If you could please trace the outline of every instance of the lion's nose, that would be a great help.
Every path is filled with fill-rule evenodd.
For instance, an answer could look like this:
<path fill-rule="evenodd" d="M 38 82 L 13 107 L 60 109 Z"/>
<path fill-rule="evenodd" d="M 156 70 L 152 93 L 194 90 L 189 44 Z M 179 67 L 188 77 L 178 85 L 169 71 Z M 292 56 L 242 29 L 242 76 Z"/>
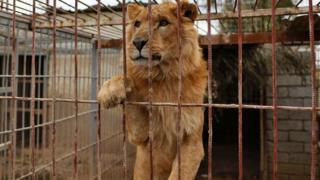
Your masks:
<path fill-rule="evenodd" d="M 140 52 L 143 47 L 144 47 L 148 40 L 141 38 L 135 38 L 133 41 L 134 46 L 135 46 Z"/>

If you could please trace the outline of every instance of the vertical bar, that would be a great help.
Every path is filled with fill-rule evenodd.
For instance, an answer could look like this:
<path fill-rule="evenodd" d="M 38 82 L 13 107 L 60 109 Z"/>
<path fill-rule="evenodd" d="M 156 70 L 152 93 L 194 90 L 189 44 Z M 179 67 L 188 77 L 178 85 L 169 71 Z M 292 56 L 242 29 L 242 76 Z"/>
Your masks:
<path fill-rule="evenodd" d="M 273 175 L 272 173 L 273 180 L 277 180 L 278 178 L 278 173 L 277 175 L 278 167 L 277 169 L 278 163 L 278 119 L 277 100 L 277 76 L 276 49 L 276 21 L 275 16 L 276 4 L 276 0 L 272 0 L 272 18 L 271 16 L 272 22 L 272 93 L 273 101 L 272 99 L 273 113 L 273 141 L 274 145 L 273 152 Z"/>
<path fill-rule="evenodd" d="M 148 54 L 148 84 L 149 88 L 148 93 L 148 101 L 149 129 L 149 146 L 150 158 L 149 156 L 150 162 L 150 179 L 153 180 L 153 136 L 153 131 L 152 133 L 153 125 L 153 121 L 152 116 L 153 118 L 153 114 L 152 109 L 153 111 L 152 102 L 152 91 L 153 93 L 152 84 L 152 64 L 151 66 L 152 60 L 152 49 L 151 49 L 153 33 L 152 26 L 152 9 L 151 0 L 148 0 L 148 39 L 149 43 Z"/>
<path fill-rule="evenodd" d="M 35 85 L 35 26 L 36 10 L 35 5 L 36 7 L 35 0 L 33 0 L 33 4 L 32 9 L 33 7 L 32 14 L 32 59 L 31 81 L 31 104 L 30 109 L 31 107 L 30 119 L 30 123 L 32 128 L 31 131 L 31 148 L 32 146 L 31 153 L 32 172 L 32 180 L 34 180 L 36 179 L 35 174 L 35 121 L 34 117 L 35 115 L 35 90 L 36 92 Z"/>
<path fill-rule="evenodd" d="M 22 75 L 26 75 L 27 54 L 26 47 L 28 46 L 24 45 L 23 64 L 23 70 Z M 26 101 L 23 101 L 22 104 L 22 127 L 24 127 L 26 123 L 26 113 L 23 112 L 26 112 Z M 22 97 L 26 97 L 27 96 L 26 89 L 26 79 L 28 79 L 24 77 L 22 81 Z M 25 138 L 27 137 L 26 133 L 27 135 L 26 131 L 22 131 L 21 133 L 22 139 L 22 149 L 25 149 Z M 28 30 L 24 29 L 24 40 L 27 40 L 27 31 Z M 25 158 L 25 154 L 22 154 L 22 162 L 24 162 Z"/>
<path fill-rule="evenodd" d="M 4 106 L 4 126 L 3 130 L 5 131 L 11 128 L 12 132 L 11 133 L 11 137 L 6 136 L 8 135 L 3 135 L 3 140 L 8 142 L 14 140 L 14 126 L 11 127 L 10 120 L 8 120 L 7 114 L 9 110 L 7 109 L 11 108 L 9 106 L 8 100 L 5 100 L 3 104 Z M 9 75 L 9 52 L 8 50 L 10 46 L 11 41 L 10 38 L 5 38 L 4 45 L 5 45 L 4 49 L 3 62 L 2 72 L 3 71 L 5 75 Z M 12 162 L 14 162 L 15 157 L 13 156 L 14 154 L 13 148 L 13 144 L 7 148 L 9 148 L 8 155 L 6 150 L 5 152 L 4 150 L 4 157 L 8 157 L 9 167 L 5 166 L 5 168 L 4 168 L 8 173 L 9 179 L 11 175 L 11 173 L 7 170 L 13 170 L 13 172 L 15 168 Z M 4 78 L 2 84 L 3 82 L 4 87 L 9 87 L 9 81 L 7 77 L 6 77 Z M 5 33 L 10 34 L 10 22 L 9 19 L 6 23 L 7 27 L 6 28 L 7 32 Z M 9 96 L 9 92 L 5 90 L 4 96 Z M 10 118 L 12 123 L 12 125 L 14 125 L 13 120 L 16 118 Z M 13 15 L 15 14 L 14 12 Z M 11 21 L 14 22 L 16 21 Z M 8 124 L 9 121 L 9 126 Z"/>
<path fill-rule="evenodd" d="M 93 39 L 92 41 L 92 45 L 91 58 L 92 56 L 91 65 L 91 74 L 92 78 L 88 78 L 89 81 L 86 84 L 88 84 L 89 87 L 90 85 L 89 83 L 90 79 L 92 84 L 91 89 L 91 98 L 93 99 L 97 97 L 97 88 L 98 90 L 97 86 L 99 79 L 94 77 L 97 75 L 98 64 L 97 59 L 97 44 L 96 39 Z M 91 128 L 91 141 L 93 142 L 97 141 L 97 145 L 97 149 L 94 149 L 93 150 L 93 156 L 94 158 L 92 163 L 98 167 L 97 158 L 98 160 L 97 150 L 101 147 L 98 147 L 100 144 L 98 146 L 99 141 L 99 135 L 97 131 L 98 127 L 99 129 L 97 122 L 98 117 L 98 113 L 97 111 L 91 113 L 90 130 Z M 99 108 L 97 104 L 92 104 L 91 106 L 92 110 L 98 108 Z M 89 74 L 90 74 L 90 72 L 86 73 Z M 90 71 L 89 67 L 88 70 L 89 71 Z M 99 179 L 99 174 L 98 177 Z"/>
<path fill-rule="evenodd" d="M 242 74 L 243 69 L 243 65 L 242 60 L 243 62 L 242 55 L 242 45 L 243 41 L 242 34 L 242 26 L 241 7 L 241 0 L 237 0 L 238 14 L 238 23 L 237 21 L 238 27 L 238 102 L 239 106 L 238 111 L 238 148 L 239 168 L 239 175 L 238 179 L 241 180 L 243 179 L 243 146 L 242 141 L 243 143 L 242 136 L 242 126 L 243 122 L 242 115 L 242 105 L 243 101 L 242 96 L 243 95 L 242 88 L 242 78 L 243 72 Z"/>
<path fill-rule="evenodd" d="M 177 145 L 178 163 L 178 180 L 181 180 L 181 141 L 182 136 L 180 136 L 181 128 L 181 102 L 182 84 L 182 69 L 181 50 L 181 15 L 180 17 L 181 11 L 181 4 L 180 0 L 177 0 L 177 15 L 178 25 L 177 32 L 178 50 L 178 57 L 179 57 L 178 61 L 179 65 L 178 88 L 178 111 L 177 138 Z"/>
<path fill-rule="evenodd" d="M 16 125 L 16 111 L 17 107 L 16 96 L 16 60 L 17 62 L 16 55 L 16 46 L 17 44 L 15 31 L 16 33 L 16 0 L 13 0 L 13 5 L 12 24 L 12 49 L 11 72 L 12 80 L 11 78 L 12 93 L 11 110 L 12 110 L 10 114 L 11 114 L 12 118 L 11 119 L 11 140 L 12 138 L 10 151 L 11 165 L 11 178 L 14 179 L 15 175 L 15 169 L 16 149 L 16 131 L 15 133 Z M 9 66 L 9 63 L 6 65 Z M 10 26 L 9 23 L 8 26 Z"/>
<path fill-rule="evenodd" d="M 265 135 L 264 124 L 264 112 L 266 112 L 262 109 L 259 109 L 259 116 L 260 138 L 260 171 L 261 176 L 260 176 L 262 179 L 265 178 L 265 157 L 265 138 L 264 133 Z M 262 86 L 261 84 L 260 89 L 259 96 L 259 101 L 260 105 L 266 104 L 265 103 L 264 98 L 265 100 L 264 91 L 265 93 L 263 84 Z"/>
<path fill-rule="evenodd" d="M 316 75 L 317 71 L 316 66 L 315 47 L 314 42 L 314 19 L 312 7 L 312 0 L 308 0 L 309 6 L 309 10 L 308 14 L 309 18 L 309 30 L 311 58 L 311 70 L 312 90 L 312 108 L 311 139 L 311 169 L 310 167 L 311 180 L 316 180 L 317 172 L 317 166 L 318 154 L 317 156 L 318 150 L 318 134 L 317 136 L 318 131 L 317 112 L 316 110 L 317 106 L 318 99 L 317 86 L 317 79 Z"/>
<path fill-rule="evenodd" d="M 100 88 L 101 84 L 101 42 L 100 20 L 101 10 L 101 4 L 100 0 L 97 0 L 97 20 L 96 18 L 97 24 L 97 47 L 98 57 L 97 55 L 98 60 L 98 64 L 97 81 L 97 85 L 96 83 L 97 89 L 97 93 Z M 97 105 L 98 110 L 97 111 L 97 153 L 97 160 L 98 176 L 98 180 L 101 180 L 102 176 L 101 178 L 101 110 L 99 102 Z"/>
<path fill-rule="evenodd" d="M 210 36 L 211 36 L 211 0 L 207 0 L 207 21 L 208 27 L 207 31 L 208 41 L 208 71 L 209 69 L 208 76 L 208 103 L 211 104 L 212 104 L 212 44 Z M 208 180 L 212 180 L 212 147 L 213 139 L 212 115 L 213 111 L 212 106 L 209 106 L 208 109 L 208 125 L 209 129 L 208 134 Z"/>
<path fill-rule="evenodd" d="M 40 98 L 40 81 L 41 75 L 40 77 L 41 67 L 41 62 L 42 56 L 43 56 L 41 51 L 43 47 L 42 48 L 43 37 L 43 33 L 40 33 L 40 40 L 38 46 L 40 50 L 40 51 L 37 56 L 36 61 L 38 64 L 38 66 L 36 70 L 35 69 L 36 83 L 36 92 L 35 96 L 36 98 Z M 35 106 L 37 109 L 35 116 L 36 116 L 36 122 L 35 124 L 36 126 L 41 123 L 40 118 L 41 109 L 39 105 L 41 103 L 42 103 L 41 101 L 37 100 L 35 104 L 37 105 Z M 39 133 L 41 128 L 37 127 L 35 130 L 36 135 L 36 139 L 35 144 L 36 149 L 40 149 L 40 133 Z"/>
<path fill-rule="evenodd" d="M 55 154 L 56 128 L 56 115 L 55 117 L 56 109 L 56 77 L 56 62 L 57 64 L 56 57 L 56 0 L 53 0 L 53 27 L 52 31 L 53 31 L 52 37 L 53 47 L 52 51 L 53 55 L 53 91 L 52 118 L 52 135 L 51 139 L 52 149 L 52 180 L 55 180 L 56 166 Z"/>
<path fill-rule="evenodd" d="M 122 33 L 123 39 L 122 43 L 123 49 L 123 72 L 124 78 L 126 81 L 127 75 L 126 50 L 126 0 L 122 0 Z M 124 158 L 123 163 L 124 175 L 124 179 L 127 180 L 127 155 L 126 136 L 126 102 L 127 100 L 125 98 L 123 105 L 122 104 L 123 114 L 122 120 L 123 128 L 123 154 Z"/>
<path fill-rule="evenodd" d="M 74 81 L 74 95 L 75 103 L 74 101 L 75 119 L 74 139 L 74 160 L 73 164 L 74 164 L 73 178 L 76 180 L 78 179 L 78 162 L 77 164 L 78 158 L 78 140 L 77 142 L 78 134 L 78 28 L 78 0 L 75 0 L 75 7 L 74 18 L 75 20 L 74 33 L 74 76 L 75 76 Z"/>

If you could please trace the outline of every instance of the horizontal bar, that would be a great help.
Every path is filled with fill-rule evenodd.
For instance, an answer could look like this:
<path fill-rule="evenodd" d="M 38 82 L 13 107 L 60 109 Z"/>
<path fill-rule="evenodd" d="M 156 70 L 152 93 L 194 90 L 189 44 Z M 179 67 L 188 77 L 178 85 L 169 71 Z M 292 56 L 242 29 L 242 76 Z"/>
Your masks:
<path fill-rule="evenodd" d="M 276 10 L 276 14 L 277 16 L 284 15 L 289 15 L 308 14 L 308 7 L 289 7 L 287 8 L 277 8 Z M 269 9 L 258 9 L 256 10 L 243 10 L 241 14 L 242 19 L 243 18 L 258 17 L 265 16 L 271 16 L 271 10 Z M 228 12 L 214 13 L 210 14 L 211 20 L 228 19 L 236 19 L 238 16 L 237 12 L 231 11 L 226 11 Z M 100 26 L 111 25 L 120 25 L 122 24 L 122 20 L 120 18 L 116 18 L 112 19 L 105 17 L 101 17 L 100 22 Z M 57 23 L 57 27 L 61 28 L 66 27 L 74 27 L 76 22 L 66 19 L 61 22 Z M 90 18 L 92 19 L 86 19 L 86 21 L 82 22 L 78 22 L 78 27 L 89 26 L 95 26 L 98 24 L 95 19 Z M 36 23 L 36 28 L 53 28 L 53 23 L 51 22 L 43 22 L 39 23 Z M 197 19 L 197 21 L 203 21 L 207 20 L 207 14 L 200 14 Z M 320 9 L 317 5 L 313 7 L 313 12 L 315 13 L 319 13 Z M 80 17 L 84 16 L 84 14 L 80 13 L 79 14 Z"/>
<path fill-rule="evenodd" d="M 205 103 L 181 103 L 182 108 L 183 107 L 206 107 L 227 108 L 239 108 L 239 104 L 223 104 L 219 103 L 219 104 L 215 103 L 211 104 Z M 304 107 L 298 106 L 277 106 L 278 109 L 289 110 L 295 110 L 308 111 L 312 110 L 312 107 L 308 106 Z M 272 105 L 261 105 L 243 104 L 242 107 L 246 109 L 262 109 L 271 110 L 273 109 Z M 166 106 L 177 107 L 179 103 L 163 102 L 152 102 L 152 106 Z M 67 102 L 74 103 L 76 99 L 56 98 L 56 102 Z M 96 100 L 92 100 L 78 99 L 77 102 L 80 103 L 98 103 L 98 101 Z M 149 102 L 128 102 L 125 104 L 132 105 L 149 105 Z M 34 98 L 35 101 L 53 101 L 53 98 Z M 18 100 L 30 101 L 32 99 L 29 97 L 16 97 L 17 101 Z M 0 99 L 12 99 L 12 97 L 8 96 L 0 96 Z M 317 111 L 320 111 L 320 107 L 317 107 Z"/>
<path fill-rule="evenodd" d="M 122 39 L 115 39 L 105 40 L 101 39 L 101 48 L 121 48 L 122 46 Z M 97 44 L 97 41 L 96 42 Z"/>
<path fill-rule="evenodd" d="M 181 106 L 184 107 L 206 107 L 225 108 L 231 108 L 229 109 L 239 108 L 240 105 L 238 104 L 220 104 L 212 103 L 214 104 L 202 103 L 181 103 Z M 256 105 L 246 104 L 242 104 L 241 107 L 245 109 L 259 109 L 272 110 L 274 106 L 270 105 Z M 291 106 L 277 106 L 278 109 L 288 110 L 292 110 L 311 111 L 312 109 L 312 107 Z M 178 103 L 162 102 L 154 102 L 153 101 L 152 106 L 170 106 L 174 107 L 178 106 Z M 127 104 L 132 105 L 148 105 L 148 102 L 127 102 Z M 318 107 L 317 110 L 320 110 L 320 107 Z"/>
<path fill-rule="evenodd" d="M 277 16 L 286 15 L 293 15 L 304 14 L 308 14 L 308 7 L 297 7 L 299 8 L 293 7 L 289 7 L 287 8 L 277 8 L 275 12 L 276 17 Z M 271 9 L 258 9 L 256 10 L 242 10 L 241 13 L 241 17 L 244 18 L 257 17 L 268 16 L 272 16 Z M 211 13 L 211 20 L 228 19 L 234 19 L 238 18 L 238 13 L 233 11 L 226 11 L 228 12 L 215 13 Z M 197 20 L 199 21 L 203 21 L 207 20 L 207 15 L 205 14 L 199 14 Z M 314 13 L 318 13 L 320 12 L 320 8 L 317 6 L 313 6 L 313 11 Z"/>
<path fill-rule="evenodd" d="M 204 46 L 208 45 L 210 38 L 211 44 L 212 45 L 234 45 L 238 44 L 238 36 L 237 32 L 232 34 L 222 34 L 209 36 L 200 36 L 199 39 L 199 43 Z M 298 44 L 302 44 L 300 42 L 305 42 L 309 41 L 309 32 L 307 31 L 294 31 L 291 30 L 287 31 L 283 31 L 277 32 L 277 36 L 276 42 L 287 43 L 295 43 L 299 42 Z M 271 43 L 272 37 L 272 33 L 270 32 L 258 32 L 254 33 L 243 33 L 243 44 L 264 44 Z M 111 40 L 101 40 L 101 48 L 121 48 L 122 44 L 121 45 L 122 39 L 113 39 Z M 316 30 L 315 36 L 315 40 L 319 41 L 320 39 L 320 30 Z"/>
<path fill-rule="evenodd" d="M 56 101 L 59 102 L 67 102 L 74 103 L 75 101 L 75 99 L 58 98 L 56 98 Z M 84 99 L 80 100 L 80 99 L 76 101 L 79 103 L 97 103 L 97 100 L 82 100 Z M 30 97 L 17 97 L 14 99 L 18 100 L 27 101 L 31 101 L 32 98 Z M 53 98 L 34 98 L 35 101 L 53 101 Z M 0 96 L 0 99 L 12 99 L 12 97 L 8 96 Z"/>
<path fill-rule="evenodd" d="M 34 75 L 36 76 L 28 75 L 17 75 L 14 77 L 19 78 L 29 78 L 33 77 L 40 78 L 54 78 L 54 75 Z M 78 76 L 79 80 L 80 78 L 87 79 L 96 79 L 99 77 L 95 76 L 81 75 L 83 76 Z M 75 76 L 73 75 L 56 75 L 56 78 L 75 78 Z M 9 78 L 13 77 L 11 76 L 13 75 L 3 74 L 5 75 L 0 75 L 0 78 L 5 78 L 3 77 Z M 6 87 L 0 87 L 0 94 L 3 90 L 4 91 L 8 88 Z M 108 77 L 110 76 L 105 76 Z M 104 76 L 103 78 L 105 78 Z"/>
<path fill-rule="evenodd" d="M 281 32 L 277 32 L 276 35 L 276 42 L 287 43 L 308 42 L 309 40 L 309 32 L 307 31 L 283 31 Z M 232 34 L 226 34 L 214 35 L 209 37 L 201 36 L 199 39 L 200 44 L 203 45 L 207 45 L 210 39 L 211 43 L 214 45 L 234 45 L 238 43 L 238 36 L 237 32 Z M 243 36 L 243 44 L 264 44 L 271 43 L 272 37 L 272 33 L 270 32 L 258 32 L 256 33 L 244 33 Z M 318 29 L 315 34 L 315 40 L 320 40 L 320 32 Z"/>

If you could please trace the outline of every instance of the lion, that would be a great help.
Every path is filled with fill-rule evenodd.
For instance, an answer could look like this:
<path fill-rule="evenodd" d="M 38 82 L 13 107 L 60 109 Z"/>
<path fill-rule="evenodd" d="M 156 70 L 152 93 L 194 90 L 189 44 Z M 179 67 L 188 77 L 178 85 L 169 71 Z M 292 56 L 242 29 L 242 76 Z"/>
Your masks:
<path fill-rule="evenodd" d="M 161 4 L 152 5 L 152 15 L 151 19 L 153 36 L 149 37 L 149 31 L 148 12 L 147 8 L 136 4 L 128 4 L 127 9 L 129 22 L 127 26 L 126 36 L 127 78 L 121 75 L 113 77 L 102 85 L 97 97 L 98 101 L 107 109 L 121 103 L 126 99 L 129 102 L 147 102 L 149 90 L 148 71 L 149 47 L 152 52 L 151 56 L 152 102 L 173 103 L 178 103 L 179 72 L 181 71 L 182 82 L 181 103 L 202 103 L 207 84 L 207 65 L 202 56 L 202 51 L 198 43 L 198 35 L 193 23 L 197 16 L 197 6 L 184 1 L 180 4 L 181 34 L 181 51 L 180 55 L 181 65 L 179 67 L 179 48 L 177 32 L 178 28 L 177 7 L 175 3 L 166 2 Z M 182 106 L 181 111 L 180 131 L 177 130 L 178 120 L 178 106 L 151 106 L 152 116 L 149 123 L 148 104 L 134 105 L 127 102 L 127 119 L 126 128 L 128 135 L 128 140 L 137 147 L 133 180 L 146 180 L 151 179 L 150 150 L 150 143 L 149 130 L 151 130 L 153 139 L 152 143 L 153 161 L 152 159 L 153 179 L 158 180 L 177 180 L 179 175 L 177 145 L 178 135 L 181 140 L 180 153 L 180 176 L 182 180 L 189 180 L 194 179 L 204 154 L 202 139 L 204 109 L 200 107 Z"/>

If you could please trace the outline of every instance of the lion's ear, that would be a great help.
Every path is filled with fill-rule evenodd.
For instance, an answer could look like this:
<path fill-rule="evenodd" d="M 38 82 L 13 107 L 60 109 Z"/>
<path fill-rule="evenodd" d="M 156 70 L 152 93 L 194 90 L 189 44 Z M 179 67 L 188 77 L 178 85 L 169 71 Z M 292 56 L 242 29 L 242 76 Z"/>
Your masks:
<path fill-rule="evenodd" d="M 127 9 L 128 16 L 130 20 L 132 20 L 136 18 L 139 13 L 143 10 L 143 7 L 139 5 L 135 4 L 131 3 L 133 4 L 128 4 Z"/>
<path fill-rule="evenodd" d="M 197 17 L 198 13 L 197 8 L 195 4 L 191 4 L 185 1 L 184 0 L 181 6 L 181 9 L 183 16 L 188 18 L 192 20 L 193 21 L 195 21 Z"/>

